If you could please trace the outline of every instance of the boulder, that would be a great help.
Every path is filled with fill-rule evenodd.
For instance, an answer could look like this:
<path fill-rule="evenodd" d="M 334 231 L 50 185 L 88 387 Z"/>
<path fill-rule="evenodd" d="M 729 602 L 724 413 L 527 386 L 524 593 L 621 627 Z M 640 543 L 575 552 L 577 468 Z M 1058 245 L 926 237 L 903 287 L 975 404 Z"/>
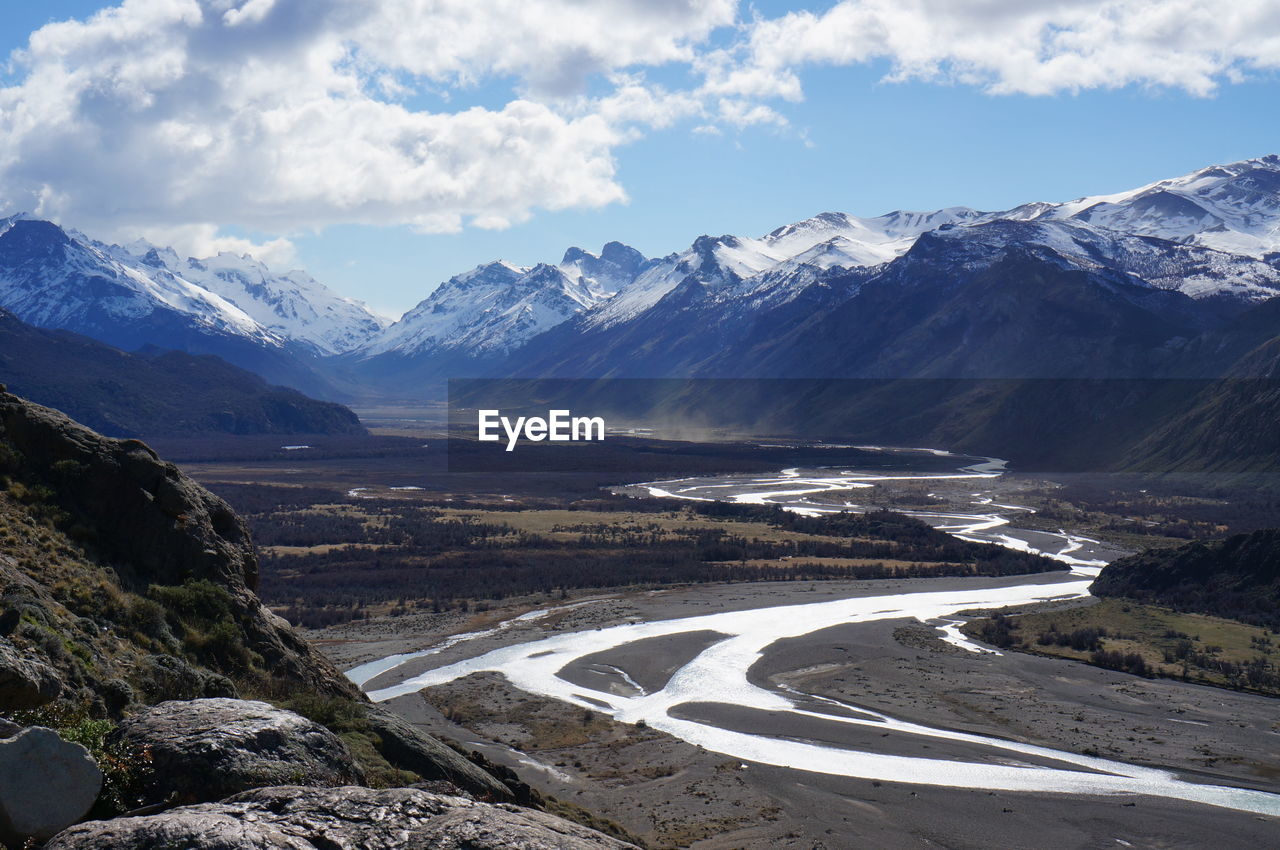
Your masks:
<path fill-rule="evenodd" d="M 50 666 L 31 658 L 25 657 L 7 640 L 0 637 L 0 711 L 14 711 L 38 707 L 53 701 L 62 690 L 62 683 L 57 673 Z"/>
<path fill-rule="evenodd" d="M 394 766 L 411 771 L 430 781 L 444 780 L 480 798 L 492 801 L 509 801 L 514 799 L 512 790 L 478 766 L 442 742 L 419 730 L 403 719 L 380 707 L 370 706 L 367 710 L 367 718 L 374 732 L 380 738 L 382 755 Z"/>
<path fill-rule="evenodd" d="M 0 840 L 12 846 L 21 846 L 28 838 L 47 839 L 84 817 L 96 800 L 103 782 L 103 775 L 86 749 L 80 745 L 64 741 L 52 730 L 39 726 L 22 729 L 12 736 L 0 740 Z"/>
<path fill-rule="evenodd" d="M 153 770 L 147 793 L 147 803 L 161 802 L 175 796 L 179 802 L 214 801 L 247 789 L 280 784 L 334 786 L 363 782 L 362 775 L 343 742 L 329 730 L 297 714 L 261 702 L 222 698 L 162 702 L 124 720 L 108 738 L 109 743 L 150 751 Z"/>
<path fill-rule="evenodd" d="M 325 850 L 347 848 L 366 850 L 465 850 L 618 850 L 635 847 L 549 814 L 504 804 L 494 805 L 412 789 L 271 787 L 240 793 L 220 803 L 183 807 L 155 815 L 78 824 L 56 836 L 44 850 L 158 850 L 179 847 L 189 850 Z"/>

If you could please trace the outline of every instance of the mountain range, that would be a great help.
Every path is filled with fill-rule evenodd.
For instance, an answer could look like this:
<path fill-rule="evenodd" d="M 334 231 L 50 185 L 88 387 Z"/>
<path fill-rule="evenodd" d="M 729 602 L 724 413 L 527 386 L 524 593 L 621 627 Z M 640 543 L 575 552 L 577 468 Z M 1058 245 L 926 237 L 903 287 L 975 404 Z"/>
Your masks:
<path fill-rule="evenodd" d="M 10 390 L 36 402 L 55 408 L 110 437 L 186 436 L 213 433 L 252 434 L 364 434 L 365 430 L 354 413 L 337 403 L 313 400 L 294 389 L 269 385 L 259 376 L 214 356 L 149 348 L 127 353 L 99 341 L 67 331 L 35 328 L 0 308 L 0 376 Z"/>
<path fill-rule="evenodd" d="M 994 213 L 961 207 L 860 218 L 831 211 L 758 236 L 700 236 L 684 251 L 653 259 L 617 241 L 595 254 L 570 247 L 556 264 L 487 263 L 446 280 L 396 322 L 388 323 L 359 302 L 341 297 L 302 272 L 279 273 L 248 257 L 187 258 L 151 244 L 111 245 L 24 215 L 0 221 L 0 305 L 33 326 L 71 330 L 129 351 L 147 346 L 218 356 L 269 379 L 328 399 L 349 400 L 439 397 L 444 379 L 457 377 L 859 379 L 1204 379 L 1273 376 L 1280 320 L 1272 300 L 1280 291 L 1280 157 L 1273 155 L 1208 168 L 1124 192 L 1059 203 L 1030 203 Z M 1186 422 L 1172 431 L 1186 439 L 1198 429 Z"/>

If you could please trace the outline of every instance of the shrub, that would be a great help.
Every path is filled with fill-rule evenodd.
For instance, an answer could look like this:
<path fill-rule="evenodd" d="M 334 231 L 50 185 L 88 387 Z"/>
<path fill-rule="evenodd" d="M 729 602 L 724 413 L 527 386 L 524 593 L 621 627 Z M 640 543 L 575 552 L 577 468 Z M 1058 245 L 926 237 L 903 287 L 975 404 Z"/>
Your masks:
<path fill-rule="evenodd" d="M 208 622 L 230 619 L 232 614 L 232 601 L 230 593 L 224 588 L 207 579 L 185 581 L 181 586 L 150 585 L 148 596 L 162 605 L 180 620 L 194 618 Z"/>
<path fill-rule="evenodd" d="M 98 765 L 104 776 L 103 786 L 89 814 L 89 818 L 102 819 L 115 817 L 139 806 L 145 801 L 145 790 L 153 772 L 150 753 L 145 750 L 106 741 L 116 725 L 108 720 L 91 718 L 88 706 L 63 703 L 54 703 L 38 709 L 17 713 L 14 719 L 23 725 L 40 725 L 53 729 L 63 740 L 84 746 Z"/>

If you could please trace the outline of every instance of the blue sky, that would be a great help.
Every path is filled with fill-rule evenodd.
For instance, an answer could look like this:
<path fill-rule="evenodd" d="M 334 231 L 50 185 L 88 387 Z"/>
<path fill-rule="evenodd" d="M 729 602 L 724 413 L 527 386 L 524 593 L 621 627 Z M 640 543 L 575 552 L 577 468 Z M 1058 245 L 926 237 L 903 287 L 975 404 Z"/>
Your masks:
<path fill-rule="evenodd" d="M 461 231 L 428 233 L 413 216 L 434 211 L 398 198 L 384 211 L 349 213 L 346 207 L 314 216 L 302 205 L 269 220 L 255 214 L 263 200 L 229 198 L 225 177 L 210 191 L 208 206 L 217 238 L 265 243 L 287 238 L 293 261 L 335 289 L 393 314 L 410 307 L 448 276 L 499 256 L 522 264 L 557 260 L 569 244 L 594 250 L 616 238 L 655 256 L 682 249 L 701 233 L 759 235 L 778 225 L 830 209 L 869 216 L 897 209 L 930 209 L 957 204 L 993 210 L 1032 200 L 1059 200 L 1129 188 L 1220 162 L 1280 152 L 1279 85 L 1274 68 L 1248 54 L 1218 75 L 1207 93 L 1192 79 L 1169 79 L 1166 67 L 1151 67 L 1150 50 L 1119 45 L 1108 60 L 1133 80 L 1115 87 L 1052 78 L 1046 91 L 998 91 L 1001 87 L 1030 88 L 1004 67 L 973 70 L 972 59 L 943 57 L 942 74 L 901 73 L 903 59 L 891 53 L 835 60 L 823 53 L 792 65 L 803 100 L 738 91 L 733 96 L 769 112 L 758 120 L 735 123 L 715 114 L 715 106 L 660 122 L 631 121 L 629 138 L 591 147 L 584 157 L 616 167 L 608 179 L 581 177 L 585 200 L 551 212 L 544 206 L 566 203 L 559 187 L 532 181 L 526 198 L 453 197 L 445 210 L 461 214 Z M 527 68 L 506 68 L 477 53 L 474 73 L 461 64 L 442 72 L 403 61 L 405 90 L 389 98 L 410 112 L 457 112 L 472 106 L 496 111 L 515 98 L 563 105 L 563 92 L 540 93 Z M 694 90 L 708 78 L 688 61 L 641 61 L 606 70 L 590 69 L 575 94 L 603 98 L 618 85 L 609 73 L 636 73 L 665 91 Z M 51 19 L 84 18 L 106 4 L 51 0 L 6 8 L 0 47 L 6 54 L 25 45 L 30 33 Z M 109 185 L 79 198 L 79 185 L 57 186 L 72 198 L 54 216 L 95 236 L 119 219 L 121 189 Z M 201 197 L 181 209 L 145 199 L 128 211 L 140 232 L 163 235 L 168 221 L 196 228 Z M 752 12 L 744 5 L 737 10 L 740 27 L 715 27 L 691 38 L 704 56 L 740 40 Z M 511 205 L 511 225 L 501 230 L 471 226 L 477 206 Z M 755 4 L 755 15 L 774 20 L 793 9 L 813 9 L 819 32 L 830 4 Z M 165 197 L 165 179 L 184 187 L 185 171 L 157 177 L 156 198 Z M 30 65 L 10 67 L 9 85 L 30 81 Z M 209 0 L 220 12 L 246 5 L 240 0 Z M 609 185 L 626 193 L 627 201 L 610 200 Z M 127 36 L 110 43 L 128 52 Z M 460 82 L 460 67 L 476 79 Z"/>

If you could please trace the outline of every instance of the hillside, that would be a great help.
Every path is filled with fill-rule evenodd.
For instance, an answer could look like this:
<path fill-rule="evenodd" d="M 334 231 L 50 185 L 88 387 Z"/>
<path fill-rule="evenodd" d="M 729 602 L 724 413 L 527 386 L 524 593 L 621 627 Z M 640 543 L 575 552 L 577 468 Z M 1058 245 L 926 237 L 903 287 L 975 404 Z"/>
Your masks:
<path fill-rule="evenodd" d="M 1172 549 L 1157 549 L 1117 560 L 1106 566 L 1092 585 L 1091 592 L 1100 597 L 1121 597 L 1165 606 L 1182 611 L 1214 615 L 1280 629 L 1280 529 L 1265 529 L 1212 542 L 1195 542 Z"/>
<path fill-rule="evenodd" d="M 105 434 L 119 437 L 221 433 L 244 434 L 364 434 L 356 415 L 340 404 L 314 400 L 293 389 L 269 385 L 262 379 L 215 356 L 156 350 L 128 353 L 69 331 L 51 331 L 30 326 L 8 312 L 0 309 L 0 380 L 22 396 L 58 409 Z"/>
<path fill-rule="evenodd" d="M 395 834 L 431 833 L 438 841 L 462 841 L 458 832 L 474 828 L 505 837 L 499 846 L 630 847 L 537 810 L 475 802 L 440 793 L 540 807 L 543 801 L 509 771 L 492 772 L 376 707 L 283 620 L 269 612 L 257 597 L 258 561 L 247 528 L 230 507 L 137 441 L 105 438 L 53 411 L 6 393 L 0 395 L 0 759 L 7 759 L 0 787 L 0 843 L 15 847 L 42 840 L 89 814 L 93 819 L 54 837 L 51 847 L 330 847 L 344 834 L 343 846 L 383 846 Z M 288 818 L 272 824 L 280 809 L 249 818 L 237 806 L 253 788 L 260 795 L 282 794 L 297 803 Z M 225 808 L 211 827 L 207 806 L 221 802 Z M 426 781 L 431 791 L 400 787 Z M 28 801 L 22 785 L 39 789 Z M 30 745 L 46 749 L 23 756 Z"/>
<path fill-rule="evenodd" d="M 275 682 L 333 696 L 356 697 L 356 692 L 326 660 L 264 608 L 256 596 L 258 561 L 247 529 L 227 504 L 190 480 L 139 441 L 106 439 L 53 411 L 6 393 L 0 395 L 0 471 L 5 487 L 0 499 L 4 528 L 0 561 L 5 608 L 20 613 L 16 636 L 35 644 L 24 648 L 57 670 L 76 695 L 118 711 L 133 699 L 152 701 L 189 696 L 172 681 L 151 678 L 156 668 L 174 669 L 205 684 L 198 690 L 235 691 L 235 684 L 265 686 Z"/>

